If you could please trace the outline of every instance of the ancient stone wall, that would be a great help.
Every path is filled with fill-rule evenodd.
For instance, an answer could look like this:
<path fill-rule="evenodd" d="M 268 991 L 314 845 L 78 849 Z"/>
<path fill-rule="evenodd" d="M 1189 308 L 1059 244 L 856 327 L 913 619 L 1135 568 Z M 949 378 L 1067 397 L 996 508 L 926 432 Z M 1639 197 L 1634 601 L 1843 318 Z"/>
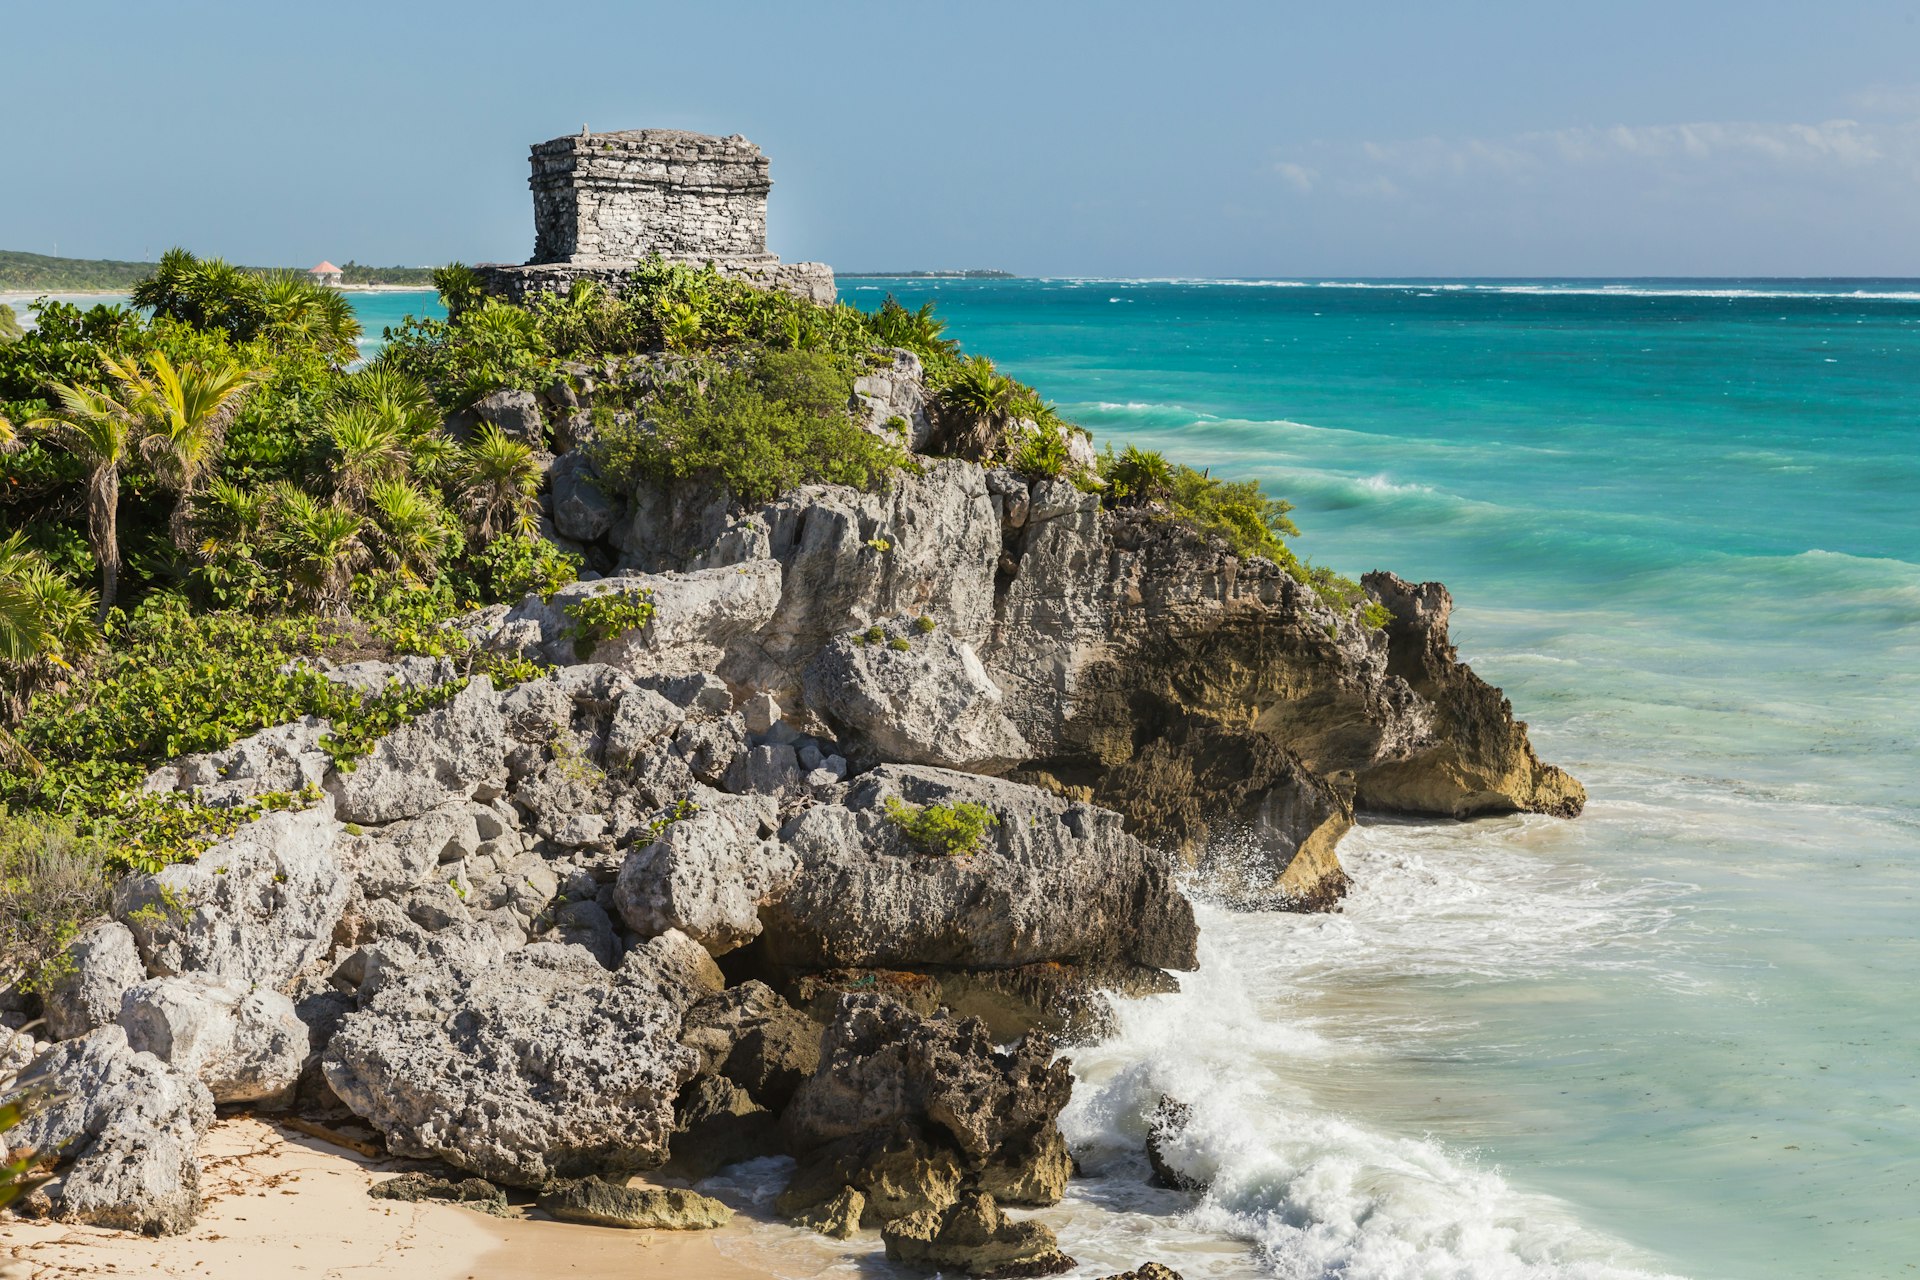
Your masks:
<path fill-rule="evenodd" d="M 766 209 L 770 185 L 767 159 L 754 144 L 737 135 L 721 138 L 675 130 L 645 129 L 600 134 L 584 133 L 537 144 L 531 150 L 536 236 L 533 263 L 631 262 L 656 252 L 667 258 L 700 259 L 766 254 Z"/>

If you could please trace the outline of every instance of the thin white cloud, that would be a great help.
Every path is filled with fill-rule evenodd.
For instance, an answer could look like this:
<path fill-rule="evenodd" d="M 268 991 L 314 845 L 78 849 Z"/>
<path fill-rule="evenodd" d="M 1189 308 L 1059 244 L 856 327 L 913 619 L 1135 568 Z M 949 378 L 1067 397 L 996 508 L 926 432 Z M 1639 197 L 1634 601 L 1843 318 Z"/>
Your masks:
<path fill-rule="evenodd" d="M 1275 172 L 1299 190 L 1325 189 L 1351 195 L 1392 197 L 1419 186 L 1448 181 L 1510 182 L 1534 186 L 1587 171 L 1609 171 L 1644 182 L 1766 175 L 1813 177 L 1821 174 L 1886 172 L 1902 179 L 1920 178 L 1920 119 L 1894 121 L 1829 120 L 1816 123 L 1726 122 L 1593 126 L 1527 132 L 1499 138 L 1436 136 L 1352 143 L 1317 143 L 1274 165 Z M 1879 100 L 1892 103 L 1896 96 L 1887 90 Z"/>

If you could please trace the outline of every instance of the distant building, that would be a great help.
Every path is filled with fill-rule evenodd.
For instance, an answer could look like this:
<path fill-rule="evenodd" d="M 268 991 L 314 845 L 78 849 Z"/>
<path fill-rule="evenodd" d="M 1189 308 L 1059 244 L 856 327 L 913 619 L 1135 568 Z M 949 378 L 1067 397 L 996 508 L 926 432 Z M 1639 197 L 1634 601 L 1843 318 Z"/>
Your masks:
<path fill-rule="evenodd" d="M 343 274 L 341 269 L 328 261 L 324 261 L 309 269 L 308 273 L 316 284 L 331 287 L 340 287 L 343 282 Z"/>

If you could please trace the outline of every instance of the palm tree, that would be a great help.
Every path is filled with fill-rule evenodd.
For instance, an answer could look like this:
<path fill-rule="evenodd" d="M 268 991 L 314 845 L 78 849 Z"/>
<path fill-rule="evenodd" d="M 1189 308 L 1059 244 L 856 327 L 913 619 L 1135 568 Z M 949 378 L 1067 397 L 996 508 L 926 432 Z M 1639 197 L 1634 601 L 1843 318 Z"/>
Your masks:
<path fill-rule="evenodd" d="M 35 686 L 49 675 L 70 665 L 70 660 L 92 651 L 100 635 L 88 624 L 95 607 L 91 593 L 75 586 L 51 567 L 43 555 L 27 546 L 24 530 L 0 540 L 0 671 L 6 675 L 7 719 L 18 722 Z M 0 736 L 0 754 L 19 756 L 18 744 Z"/>
<path fill-rule="evenodd" d="M 181 551 L 191 549 L 190 514 L 194 497 L 218 457 L 225 431 L 257 372 L 228 364 L 205 368 L 189 363 L 176 369 L 163 352 L 154 352 L 149 358 L 150 375 L 141 374 L 131 361 L 108 363 L 115 375 L 134 395 L 129 396 L 143 420 L 145 435 L 139 445 L 162 483 L 178 495 L 170 522 L 170 534 Z"/>
<path fill-rule="evenodd" d="M 439 503 L 403 479 L 377 481 L 368 492 L 374 514 L 374 544 L 389 566 L 410 579 L 431 576 L 443 556 L 453 550 L 459 539 L 446 512 Z"/>
<path fill-rule="evenodd" d="M 345 608 L 354 571 L 365 561 L 367 552 L 361 538 L 366 524 L 361 515 L 337 503 L 323 504 L 306 492 L 290 485 L 276 488 L 276 526 L 273 537 L 276 548 L 285 559 L 294 584 L 314 608 Z"/>
<path fill-rule="evenodd" d="M 368 404 L 350 403 L 331 411 L 327 421 L 327 431 L 338 456 L 334 476 L 336 492 L 355 507 L 361 504 L 369 488 L 375 483 L 398 476 L 405 471 L 408 455 L 402 422 Z"/>
<path fill-rule="evenodd" d="M 314 349 L 336 364 L 344 365 L 357 358 L 361 326 L 345 296 L 297 272 L 277 271 L 266 275 L 260 287 L 261 334 L 280 345 Z"/>
<path fill-rule="evenodd" d="M 509 529 L 521 534 L 531 534 L 537 526 L 535 515 L 540 478 L 531 447 L 504 434 L 497 426 L 487 423 L 461 452 L 462 492 L 477 523 L 477 532 L 484 538 Z"/>
<path fill-rule="evenodd" d="M 101 621 L 114 604 L 121 561 L 117 525 L 120 474 L 139 437 L 140 415 L 107 393 L 58 383 L 54 388 L 61 407 L 53 414 L 26 424 L 74 456 L 87 470 L 88 537 L 102 576 L 98 610 Z"/>
<path fill-rule="evenodd" d="M 1019 388 L 1012 378 L 998 373 L 991 361 L 983 356 L 974 356 L 957 363 L 938 392 L 943 417 L 951 419 L 949 430 L 953 452 L 963 457 L 984 458 L 994 454 L 1009 422 Z"/>

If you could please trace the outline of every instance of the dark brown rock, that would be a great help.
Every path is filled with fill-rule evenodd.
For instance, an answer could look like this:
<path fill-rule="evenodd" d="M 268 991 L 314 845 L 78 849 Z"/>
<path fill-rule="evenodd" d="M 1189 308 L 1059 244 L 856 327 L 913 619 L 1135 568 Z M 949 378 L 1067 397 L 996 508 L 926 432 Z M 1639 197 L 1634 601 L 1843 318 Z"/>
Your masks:
<path fill-rule="evenodd" d="M 538 1205 L 559 1220 L 631 1229 L 700 1230 L 722 1226 L 731 1220 L 732 1210 L 715 1199 L 681 1188 L 633 1187 L 592 1177 L 561 1183 L 539 1194 Z"/>
<path fill-rule="evenodd" d="M 1061 1274 L 1077 1264 L 1060 1250 L 1054 1233 L 1041 1222 L 1009 1220 L 990 1195 L 977 1192 L 965 1195 L 943 1211 L 925 1210 L 888 1224 L 882 1231 L 888 1259 L 937 1272 L 961 1271 L 977 1277 L 1033 1277 Z"/>
<path fill-rule="evenodd" d="M 1169 1163 L 1165 1156 L 1164 1146 L 1179 1137 L 1191 1122 L 1192 1106 L 1163 1094 L 1150 1120 L 1146 1151 L 1156 1185 L 1191 1192 L 1204 1191 L 1205 1184 L 1180 1172 Z"/>
<path fill-rule="evenodd" d="M 454 1180 L 423 1173 L 407 1173 L 376 1183 L 368 1188 L 368 1195 L 373 1198 L 413 1203 L 430 1201 L 451 1203 L 494 1216 L 510 1216 L 506 1192 L 492 1183 L 477 1177 Z"/>

